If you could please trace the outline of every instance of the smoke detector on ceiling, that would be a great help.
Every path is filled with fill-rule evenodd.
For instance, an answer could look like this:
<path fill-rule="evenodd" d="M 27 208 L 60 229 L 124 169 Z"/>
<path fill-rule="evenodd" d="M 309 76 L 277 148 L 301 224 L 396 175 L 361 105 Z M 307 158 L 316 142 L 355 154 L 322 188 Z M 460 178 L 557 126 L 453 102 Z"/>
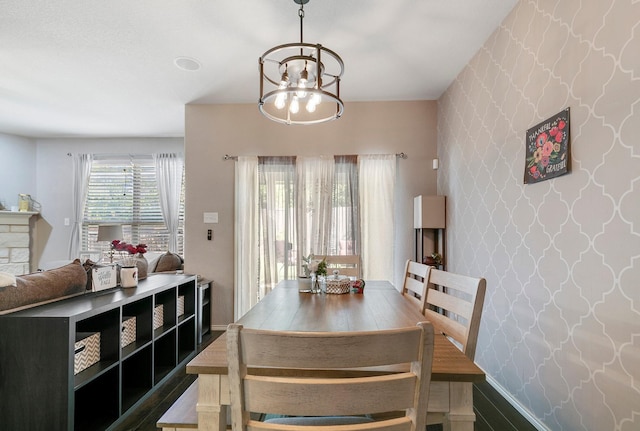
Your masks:
<path fill-rule="evenodd" d="M 198 71 L 201 67 L 201 63 L 196 59 L 188 57 L 178 57 L 174 59 L 174 63 L 179 69 L 187 71 Z"/>

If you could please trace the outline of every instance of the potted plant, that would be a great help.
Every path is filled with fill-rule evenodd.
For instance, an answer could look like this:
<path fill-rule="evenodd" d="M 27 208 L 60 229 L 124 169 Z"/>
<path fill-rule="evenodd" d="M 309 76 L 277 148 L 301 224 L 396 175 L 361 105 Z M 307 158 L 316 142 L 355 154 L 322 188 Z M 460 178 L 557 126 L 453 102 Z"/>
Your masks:
<path fill-rule="evenodd" d="M 431 256 L 426 256 L 424 259 L 423 263 L 427 265 L 434 266 L 438 266 L 442 265 L 442 257 L 439 253 L 435 252 L 430 255 Z"/>
<path fill-rule="evenodd" d="M 307 257 L 303 256 L 302 259 L 303 263 L 302 264 L 302 273 L 298 275 L 299 291 L 304 292 L 310 292 L 312 287 L 311 282 L 311 276 L 310 265 L 313 258 L 313 254 L 309 254 Z"/>

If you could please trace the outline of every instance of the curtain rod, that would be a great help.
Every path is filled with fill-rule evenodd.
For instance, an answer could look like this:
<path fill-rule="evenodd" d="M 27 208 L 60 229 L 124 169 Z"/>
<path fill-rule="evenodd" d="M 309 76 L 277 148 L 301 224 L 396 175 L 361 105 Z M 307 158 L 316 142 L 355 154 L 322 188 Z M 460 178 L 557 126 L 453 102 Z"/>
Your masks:
<path fill-rule="evenodd" d="M 237 161 L 238 160 L 238 156 L 231 156 L 227 154 L 225 154 L 223 158 L 223 160 L 227 161 L 229 160 L 233 160 Z M 405 159 L 409 158 L 408 157 L 407 153 L 401 152 L 400 153 L 396 153 L 395 156 L 398 158 Z"/>
<path fill-rule="evenodd" d="M 87 153 L 85 154 L 91 154 L 94 158 L 96 160 L 114 159 L 118 160 L 131 159 L 148 159 L 153 158 L 153 154 L 163 154 L 161 153 L 119 153 Z M 73 157 L 74 153 L 69 152 L 65 153 L 69 157 Z M 176 154 L 181 156 L 182 153 L 169 152 L 169 154 Z M 85 153 L 75 153 L 76 155 Z"/>

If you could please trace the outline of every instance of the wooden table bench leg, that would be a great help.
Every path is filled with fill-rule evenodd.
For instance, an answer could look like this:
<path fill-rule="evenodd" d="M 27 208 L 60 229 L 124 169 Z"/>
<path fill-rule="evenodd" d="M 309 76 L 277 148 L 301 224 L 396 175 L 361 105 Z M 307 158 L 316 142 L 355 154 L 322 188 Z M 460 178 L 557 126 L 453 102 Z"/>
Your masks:
<path fill-rule="evenodd" d="M 444 431 L 474 431 L 475 414 L 473 411 L 473 385 L 469 382 L 450 382 L 450 405 L 449 412 L 444 414 L 444 422 L 443 427 Z"/>
<path fill-rule="evenodd" d="M 198 378 L 199 380 L 199 390 L 197 407 L 198 417 L 198 431 L 222 431 L 226 430 L 227 419 L 226 414 L 227 410 L 225 405 L 223 405 L 223 400 L 229 398 L 228 391 L 228 383 L 224 381 L 226 376 L 210 374 L 200 374 Z"/>

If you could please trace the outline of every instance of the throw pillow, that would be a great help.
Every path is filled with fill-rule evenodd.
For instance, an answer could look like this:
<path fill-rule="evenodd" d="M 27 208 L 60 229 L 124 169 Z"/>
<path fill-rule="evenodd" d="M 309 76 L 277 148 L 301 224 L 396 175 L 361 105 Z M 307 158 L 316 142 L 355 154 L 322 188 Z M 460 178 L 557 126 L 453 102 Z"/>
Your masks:
<path fill-rule="evenodd" d="M 153 273 L 161 256 L 162 256 L 166 253 L 160 252 L 148 251 L 148 252 L 144 254 L 146 261 L 147 259 L 148 265 L 148 273 Z"/>
<path fill-rule="evenodd" d="M 147 278 L 148 272 L 148 266 L 149 266 L 148 262 L 144 256 L 145 255 L 137 255 L 135 258 L 136 264 L 137 269 L 138 267 L 138 280 L 142 280 Z"/>
<path fill-rule="evenodd" d="M 155 272 L 160 272 L 175 271 L 181 269 L 183 263 L 182 259 L 179 255 L 172 253 L 168 251 L 168 252 L 160 257 L 156 266 Z"/>
<path fill-rule="evenodd" d="M 90 291 L 92 290 L 91 281 L 92 283 L 91 274 L 92 269 L 96 264 L 96 262 L 94 262 L 90 259 L 87 259 L 82 265 L 85 271 L 87 278 L 86 290 Z"/>
<path fill-rule="evenodd" d="M 0 272 L 0 287 L 6 287 L 11 286 L 16 287 L 16 278 L 14 274 L 12 274 L 4 272 Z"/>
<path fill-rule="evenodd" d="M 0 288 L 0 310 L 6 310 L 84 293 L 86 289 L 87 280 L 85 271 L 78 258 L 74 262 L 56 269 L 19 276 L 16 277 L 16 287 L 10 286 Z"/>

